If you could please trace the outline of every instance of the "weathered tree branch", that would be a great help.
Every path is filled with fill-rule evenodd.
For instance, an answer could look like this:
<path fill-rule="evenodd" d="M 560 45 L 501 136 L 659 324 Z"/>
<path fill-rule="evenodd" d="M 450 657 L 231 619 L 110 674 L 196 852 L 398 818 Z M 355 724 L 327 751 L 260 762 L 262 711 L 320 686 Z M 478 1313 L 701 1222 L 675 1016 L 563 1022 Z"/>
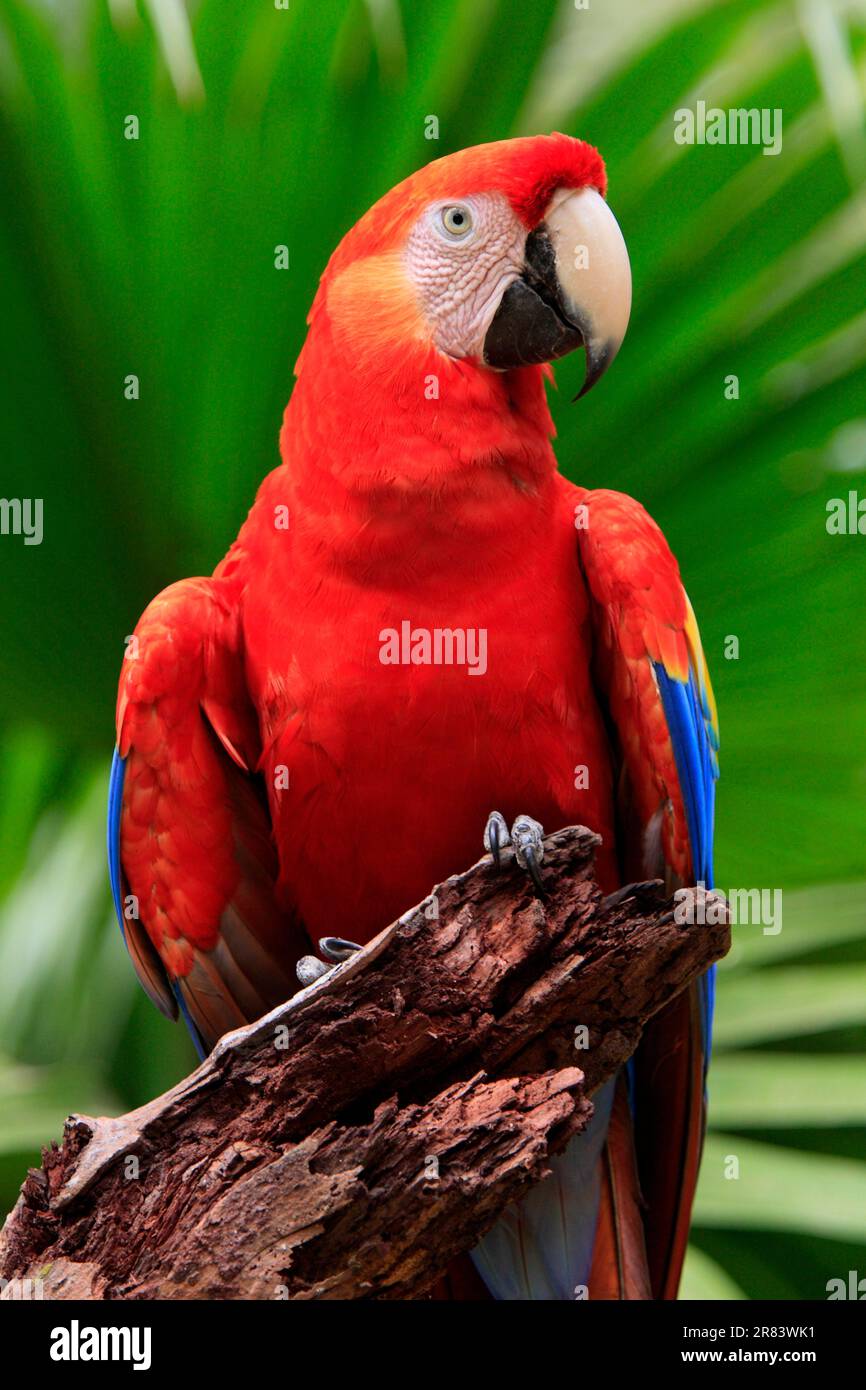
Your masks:
<path fill-rule="evenodd" d="M 633 1052 L 645 1022 L 728 949 L 727 925 L 681 926 L 656 882 L 604 899 L 593 879 L 594 834 L 572 826 L 545 841 L 545 901 L 534 898 L 530 881 L 512 862 L 497 873 L 488 859 L 449 879 L 360 953 L 262 1019 L 225 1037 L 193 1075 L 148 1105 L 117 1119 L 69 1118 L 61 1147 L 45 1150 L 43 1170 L 30 1172 L 0 1238 L 0 1276 L 44 1277 L 47 1298 L 409 1298 L 422 1296 L 453 1256 L 472 1246 L 508 1203 L 545 1175 L 548 1158 L 589 1122 L 592 1094 Z"/>

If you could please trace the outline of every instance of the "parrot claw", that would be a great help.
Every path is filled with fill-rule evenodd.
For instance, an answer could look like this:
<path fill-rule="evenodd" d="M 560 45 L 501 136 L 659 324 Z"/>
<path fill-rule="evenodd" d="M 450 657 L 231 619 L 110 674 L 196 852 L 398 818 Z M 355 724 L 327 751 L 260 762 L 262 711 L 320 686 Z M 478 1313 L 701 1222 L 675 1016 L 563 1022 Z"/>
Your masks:
<path fill-rule="evenodd" d="M 320 938 L 318 944 L 320 953 L 325 959 L 335 963 L 339 963 L 348 959 L 355 953 L 363 948 L 358 944 L 343 938 L 330 936 Z"/>
<path fill-rule="evenodd" d="M 539 896 L 546 896 L 539 868 L 544 855 L 544 832 L 541 824 L 529 816 L 522 815 L 517 817 L 511 829 L 511 838 L 515 851 L 515 857 L 520 867 L 527 871 L 532 879 Z"/>
<path fill-rule="evenodd" d="M 491 855 L 497 868 L 500 867 L 502 849 L 506 846 L 513 845 L 516 861 L 531 877 L 539 896 L 546 896 L 539 868 L 544 856 L 543 836 L 544 830 L 540 823 L 526 815 L 517 816 L 509 832 L 505 818 L 496 810 L 489 815 L 484 834 L 484 847 Z"/>
<path fill-rule="evenodd" d="M 348 959 L 355 953 L 362 949 L 360 945 L 340 937 L 322 937 L 318 943 L 320 953 L 325 959 L 321 960 L 317 957 L 310 955 L 303 956 L 296 964 L 296 975 L 301 985 L 306 987 L 332 971 L 336 965 Z"/>
<path fill-rule="evenodd" d="M 602 908 L 610 908 L 615 906 L 642 891 L 650 889 L 658 885 L 659 879 L 651 880 L 635 881 L 623 886 L 604 897 L 602 903 Z"/>
<path fill-rule="evenodd" d="M 484 833 L 484 849 L 491 854 L 497 869 L 501 866 L 501 848 L 511 843 L 506 821 L 499 811 L 492 811 L 488 818 Z"/>

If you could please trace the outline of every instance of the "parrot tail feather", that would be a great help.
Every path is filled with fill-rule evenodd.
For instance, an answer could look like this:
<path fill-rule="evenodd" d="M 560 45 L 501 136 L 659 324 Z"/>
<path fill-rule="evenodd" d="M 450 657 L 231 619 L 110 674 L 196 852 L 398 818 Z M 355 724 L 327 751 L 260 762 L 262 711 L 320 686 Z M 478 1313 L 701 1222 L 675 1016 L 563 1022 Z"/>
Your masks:
<path fill-rule="evenodd" d="M 619 1075 L 603 1157 L 598 1221 L 589 1284 L 589 1300 L 650 1300 L 652 1296 L 645 1248 L 641 1198 L 635 1160 L 633 1129 L 624 1073 Z"/>
<path fill-rule="evenodd" d="M 592 1259 L 600 1194 L 606 1133 L 616 1084 L 612 1079 L 593 1094 L 594 1113 L 586 1130 L 572 1138 L 564 1152 L 549 1159 L 550 1174 L 517 1203 L 509 1206 L 470 1254 L 476 1268 L 494 1299 L 505 1301 L 574 1301 L 585 1293 Z"/>

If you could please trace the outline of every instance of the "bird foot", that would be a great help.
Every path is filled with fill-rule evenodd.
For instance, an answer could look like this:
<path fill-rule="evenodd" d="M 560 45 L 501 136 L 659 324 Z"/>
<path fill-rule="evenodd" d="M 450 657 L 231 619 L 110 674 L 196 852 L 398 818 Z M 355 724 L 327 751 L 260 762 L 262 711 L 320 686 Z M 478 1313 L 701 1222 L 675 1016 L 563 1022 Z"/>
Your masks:
<path fill-rule="evenodd" d="M 348 959 L 362 948 L 358 944 L 339 937 L 328 936 L 319 939 L 318 946 L 320 955 L 326 959 L 322 960 L 315 956 L 308 955 L 301 958 L 296 965 L 296 975 L 302 986 L 308 986 L 332 971 L 336 965 Z"/>
<path fill-rule="evenodd" d="M 527 815 L 521 815 L 516 818 L 509 832 L 505 818 L 497 811 L 493 811 L 488 818 L 484 833 L 484 848 L 491 854 L 497 868 L 501 865 L 501 851 L 510 844 L 513 848 L 515 859 L 519 866 L 530 875 L 539 896 L 546 896 L 540 872 L 540 865 L 544 856 L 544 830 L 540 823 Z"/>

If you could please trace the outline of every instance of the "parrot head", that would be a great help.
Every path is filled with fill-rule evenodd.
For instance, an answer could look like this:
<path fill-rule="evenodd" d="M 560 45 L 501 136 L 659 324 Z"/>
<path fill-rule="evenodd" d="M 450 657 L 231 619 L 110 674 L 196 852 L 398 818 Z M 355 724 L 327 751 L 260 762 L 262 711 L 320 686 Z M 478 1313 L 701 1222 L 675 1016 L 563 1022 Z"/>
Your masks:
<path fill-rule="evenodd" d="M 437 361 L 458 365 L 463 378 L 476 372 L 482 380 L 529 367 L 537 375 L 546 364 L 580 347 L 586 351 L 583 395 L 597 382 L 617 354 L 626 330 L 631 304 L 630 266 L 623 236 L 604 198 L 606 182 L 603 162 L 596 149 L 577 139 L 558 134 L 513 139 L 467 149 L 434 161 L 392 189 L 346 235 L 329 262 L 310 316 L 310 338 L 298 365 L 299 376 L 311 340 L 326 340 L 330 358 L 349 363 L 356 376 L 375 374 L 377 382 L 406 380 L 415 368 L 435 370 Z"/>

